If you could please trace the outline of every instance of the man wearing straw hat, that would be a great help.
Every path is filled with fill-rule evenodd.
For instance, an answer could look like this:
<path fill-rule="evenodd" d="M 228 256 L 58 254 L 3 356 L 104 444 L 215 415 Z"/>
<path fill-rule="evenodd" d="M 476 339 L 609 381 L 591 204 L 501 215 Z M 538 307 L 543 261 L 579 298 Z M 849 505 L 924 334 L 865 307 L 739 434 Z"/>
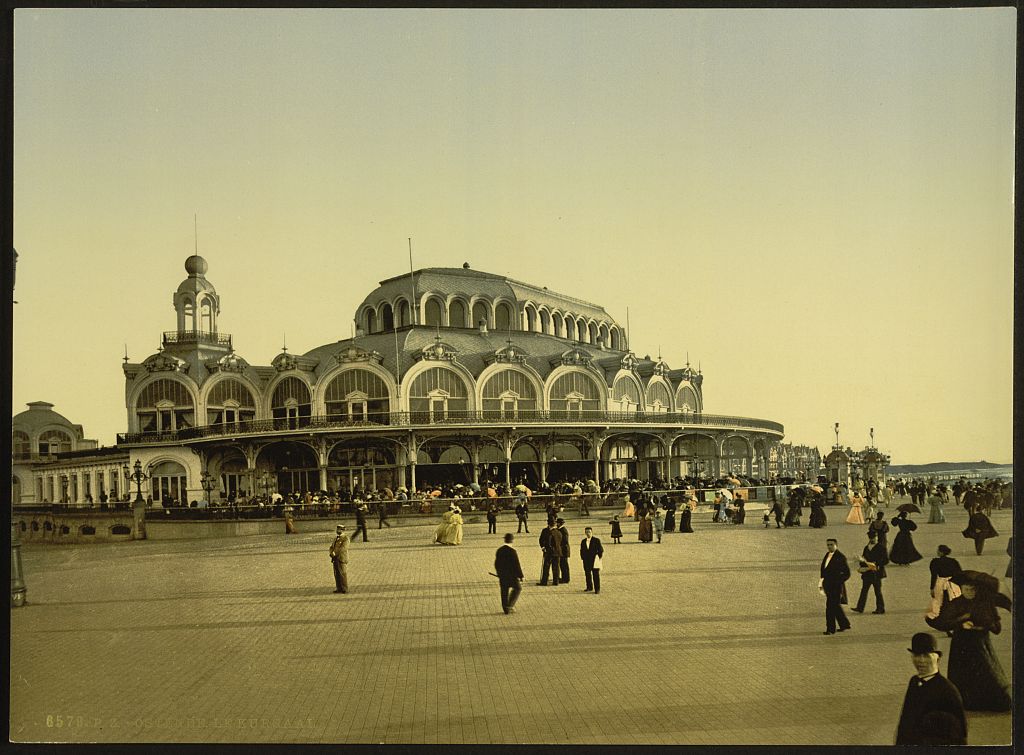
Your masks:
<path fill-rule="evenodd" d="M 938 649 L 935 636 L 927 633 L 918 633 L 913 635 L 909 650 L 917 673 L 910 680 L 905 696 L 895 738 L 895 745 L 967 745 L 967 724 L 961 696 L 956 686 L 939 673 L 939 659 L 942 654 Z"/>

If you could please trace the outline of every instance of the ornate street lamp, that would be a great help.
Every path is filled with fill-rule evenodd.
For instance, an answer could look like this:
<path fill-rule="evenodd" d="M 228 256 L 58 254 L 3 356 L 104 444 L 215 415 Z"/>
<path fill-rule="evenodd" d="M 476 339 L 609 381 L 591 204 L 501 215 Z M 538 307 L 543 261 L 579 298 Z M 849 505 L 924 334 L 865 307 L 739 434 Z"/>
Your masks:
<path fill-rule="evenodd" d="M 62 490 L 62 503 L 67 505 L 68 501 L 68 494 L 69 478 L 67 474 L 62 474 L 60 478 Z"/>
<path fill-rule="evenodd" d="M 210 498 L 210 494 L 215 485 L 215 478 L 206 471 L 204 471 L 201 476 L 201 485 L 204 491 L 205 491 L 206 501 L 208 505 L 211 503 Z"/>
<path fill-rule="evenodd" d="M 144 499 L 141 492 L 141 486 L 144 481 L 148 479 L 151 476 L 142 471 L 142 461 L 137 459 L 133 467 L 134 471 L 130 476 L 130 480 L 136 484 L 137 490 L 137 495 L 135 501 L 136 504 L 144 503 Z"/>

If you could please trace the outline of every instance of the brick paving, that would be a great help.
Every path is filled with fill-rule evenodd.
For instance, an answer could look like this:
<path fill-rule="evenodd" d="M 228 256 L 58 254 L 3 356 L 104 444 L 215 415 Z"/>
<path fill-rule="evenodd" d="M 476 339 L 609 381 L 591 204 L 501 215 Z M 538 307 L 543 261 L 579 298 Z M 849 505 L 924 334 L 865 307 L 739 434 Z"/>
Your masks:
<path fill-rule="evenodd" d="M 589 517 L 606 546 L 601 595 L 584 593 L 579 555 L 573 558 L 570 585 L 540 587 L 539 523 L 515 542 L 528 578 L 516 614 L 501 613 L 496 579 L 488 575 L 502 533 L 515 529 L 514 515 L 502 515 L 498 535 L 486 535 L 486 522 L 468 523 L 463 546 L 430 545 L 434 524 L 370 531 L 370 542 L 351 545 L 350 595 L 335 595 L 327 551 L 334 528 L 326 521 L 323 532 L 210 540 L 22 547 L 29 604 L 11 611 L 11 738 L 15 741 L 90 742 L 538 743 L 751 744 L 891 744 L 905 686 L 913 671 L 906 648 L 913 632 L 927 630 L 922 618 L 928 602 L 928 560 L 943 541 L 965 567 L 1003 575 L 1012 516 L 1006 511 L 993 513 L 1000 534 L 979 558 L 960 533 L 967 517 L 954 506 L 945 525 L 920 524 L 914 540 L 926 559 L 908 567 L 892 566 L 885 581 L 886 615 L 851 615 L 852 632 L 824 637 L 823 599 L 816 593 L 817 571 L 826 536 L 835 536 L 849 558 L 861 552 L 865 528 L 837 523 L 845 513 L 829 506 L 826 530 L 764 528 L 754 512 L 743 527 L 710 524 L 708 513 L 696 517 L 694 534 L 667 533 L 662 544 L 637 543 L 635 522 L 625 522 L 623 544 L 611 544 L 605 512 Z M 1011 714 L 971 713 L 969 744 L 1009 744 Z M 1012 622 L 1004 615 L 1004 632 L 992 640 L 1008 674 L 1011 670 Z M 572 517 L 567 523 L 575 550 L 585 523 Z M 860 589 L 856 574 L 847 588 Z"/>

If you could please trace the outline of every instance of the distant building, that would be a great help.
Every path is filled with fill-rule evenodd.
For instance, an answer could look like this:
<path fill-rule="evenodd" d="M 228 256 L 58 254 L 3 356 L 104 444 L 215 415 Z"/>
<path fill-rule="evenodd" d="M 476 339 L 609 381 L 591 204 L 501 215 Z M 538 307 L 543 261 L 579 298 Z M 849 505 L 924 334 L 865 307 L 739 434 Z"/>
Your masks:
<path fill-rule="evenodd" d="M 780 443 L 772 446 L 769 457 L 769 472 L 772 477 L 790 477 L 803 481 L 815 481 L 820 472 L 822 465 L 821 455 L 817 448 L 804 445 L 795 445 L 784 443 Z"/>
<path fill-rule="evenodd" d="M 845 484 L 850 487 L 858 488 L 873 478 L 879 485 L 884 485 L 886 480 L 886 470 L 890 462 L 891 456 L 881 453 L 876 447 L 868 446 L 859 452 L 836 445 L 824 460 L 826 480 L 831 483 Z"/>
<path fill-rule="evenodd" d="M 28 403 L 28 409 L 12 418 L 12 503 L 16 505 L 50 502 L 86 503 L 90 498 L 98 503 L 103 495 L 116 498 L 121 490 L 122 466 L 128 459 L 127 449 L 98 448 L 98 441 L 84 438 L 84 429 L 53 410 L 53 404 L 43 401 Z"/>

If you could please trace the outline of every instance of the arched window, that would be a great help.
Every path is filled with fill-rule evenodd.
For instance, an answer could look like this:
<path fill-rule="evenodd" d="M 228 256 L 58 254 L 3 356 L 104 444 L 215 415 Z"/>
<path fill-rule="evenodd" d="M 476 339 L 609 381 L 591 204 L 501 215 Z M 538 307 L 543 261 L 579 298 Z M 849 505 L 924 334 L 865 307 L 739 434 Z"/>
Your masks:
<path fill-rule="evenodd" d="M 576 340 L 576 320 L 571 316 L 567 316 L 564 320 L 565 330 L 564 337 L 570 340 Z"/>
<path fill-rule="evenodd" d="M 647 399 L 648 403 L 647 408 L 649 411 L 662 412 L 667 412 L 670 407 L 671 400 L 669 392 L 665 385 L 659 381 L 649 383 L 647 389 Z"/>
<path fill-rule="evenodd" d="M 526 329 L 530 332 L 535 332 L 537 329 L 538 320 L 536 312 L 532 306 L 528 306 L 525 308 L 526 320 Z"/>
<path fill-rule="evenodd" d="M 442 313 L 442 307 L 440 302 L 436 298 L 431 298 L 427 300 L 425 308 L 425 324 L 429 326 L 443 326 Z"/>
<path fill-rule="evenodd" d="M 187 506 L 187 476 L 184 467 L 177 462 L 167 461 L 155 466 L 147 472 L 150 476 L 151 492 L 154 503 L 159 502 L 164 506 Z"/>
<path fill-rule="evenodd" d="M 588 327 L 588 343 L 594 344 L 598 343 L 599 336 L 598 331 L 598 327 L 596 323 L 590 323 Z"/>
<path fill-rule="evenodd" d="M 177 380 L 157 379 L 144 387 L 136 403 L 136 414 L 140 432 L 163 432 L 180 430 L 194 426 L 196 422 L 194 404 L 190 393 L 185 385 Z"/>
<path fill-rule="evenodd" d="M 613 327 L 610 331 L 610 348 L 613 350 L 620 350 L 620 341 L 618 329 Z"/>
<path fill-rule="evenodd" d="M 212 303 L 209 298 L 204 298 L 201 303 L 200 308 L 200 326 L 199 330 L 209 333 L 214 331 L 214 315 Z"/>
<path fill-rule="evenodd" d="M 511 330 L 512 320 L 512 314 L 511 309 L 507 303 L 501 302 L 495 307 L 495 325 L 494 329 L 500 332 Z"/>
<path fill-rule="evenodd" d="M 577 320 L 577 339 L 581 342 L 589 342 L 589 335 L 586 324 L 582 317 Z"/>
<path fill-rule="evenodd" d="M 372 422 L 384 424 L 389 423 L 389 391 L 383 379 L 374 372 L 364 369 L 350 369 L 344 371 L 331 380 L 325 391 L 325 399 L 328 418 L 333 421 L 350 423 L 361 422 Z"/>
<path fill-rule="evenodd" d="M 275 388 L 271 403 L 272 415 L 275 421 L 275 429 L 293 429 L 308 425 L 311 412 L 311 399 L 309 389 L 303 381 L 296 377 L 290 376 L 281 381 Z"/>
<path fill-rule="evenodd" d="M 376 311 L 368 307 L 365 313 L 365 330 L 367 334 L 374 333 L 377 329 Z"/>
<path fill-rule="evenodd" d="M 551 386 L 550 394 L 550 406 L 552 414 L 555 418 L 578 418 L 581 412 L 595 412 L 601 410 L 601 391 L 595 379 L 588 374 L 577 371 L 570 371 L 557 378 Z"/>
<path fill-rule="evenodd" d="M 394 329 L 394 316 L 391 304 L 385 303 L 383 306 L 381 315 L 382 325 L 382 329 L 385 331 L 389 331 Z"/>
<path fill-rule="evenodd" d="M 565 337 L 565 327 L 562 315 L 558 313 L 552 313 L 552 334 L 558 337 Z"/>
<path fill-rule="evenodd" d="M 196 325 L 195 307 L 194 302 L 190 299 L 185 299 L 183 308 L 184 330 L 189 331 L 197 330 Z"/>
<path fill-rule="evenodd" d="M 517 370 L 505 369 L 491 376 L 483 386 L 482 395 L 482 407 L 486 418 L 505 418 L 517 416 L 520 412 L 534 412 L 537 407 L 537 395 L 533 384 L 527 375 Z"/>
<path fill-rule="evenodd" d="M 547 311 L 542 309 L 539 314 L 540 318 L 540 332 L 547 334 L 552 334 L 552 327 L 550 315 Z"/>
<path fill-rule="evenodd" d="M 39 455 L 49 455 L 61 453 L 67 453 L 71 451 L 73 445 L 71 436 L 64 432 L 57 430 L 48 430 L 41 435 L 39 439 Z"/>
<path fill-rule="evenodd" d="M 245 384 L 235 378 L 224 378 L 214 385 L 207 398 L 207 424 L 218 425 L 236 426 L 240 422 L 246 422 L 255 419 L 256 409 L 256 402 L 251 392 Z"/>
<path fill-rule="evenodd" d="M 398 309 L 399 316 L 398 317 L 399 327 L 411 325 L 410 310 L 408 302 L 404 299 L 399 302 Z"/>
<path fill-rule="evenodd" d="M 641 404 L 641 398 L 639 388 L 633 380 L 623 375 L 615 381 L 613 388 L 613 400 L 617 405 L 618 409 L 625 412 L 635 412 L 637 407 Z"/>
<path fill-rule="evenodd" d="M 450 305 L 449 310 L 449 323 L 451 327 L 455 327 L 462 328 L 466 327 L 466 306 L 461 300 L 453 300 Z"/>
<path fill-rule="evenodd" d="M 678 390 L 676 396 L 676 403 L 677 411 L 682 412 L 695 412 L 699 411 L 699 405 L 696 393 L 692 387 L 688 385 L 682 385 Z"/>
<path fill-rule="evenodd" d="M 478 301 L 473 304 L 472 310 L 473 318 L 473 327 L 478 327 L 482 324 L 489 327 L 491 323 L 489 313 L 489 309 L 486 303 L 482 301 Z"/>
<path fill-rule="evenodd" d="M 457 412 L 464 412 L 468 410 L 468 389 L 462 378 L 453 370 L 442 367 L 431 367 L 415 377 L 409 389 L 409 401 L 410 411 L 417 421 L 437 421 L 445 419 Z"/>
<path fill-rule="evenodd" d="M 29 458 L 31 455 L 31 447 L 29 435 L 24 432 L 15 429 L 12 433 L 12 451 L 14 458 L 18 459 Z"/>

